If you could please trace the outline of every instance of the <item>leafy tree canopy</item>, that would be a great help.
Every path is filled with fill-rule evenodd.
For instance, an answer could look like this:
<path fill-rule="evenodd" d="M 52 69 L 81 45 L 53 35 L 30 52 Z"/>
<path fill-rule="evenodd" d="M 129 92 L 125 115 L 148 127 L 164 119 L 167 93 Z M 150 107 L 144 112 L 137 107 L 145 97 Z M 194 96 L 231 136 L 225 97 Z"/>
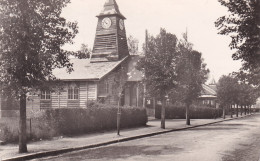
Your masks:
<path fill-rule="evenodd" d="M 259 96 L 258 91 L 258 90 L 251 85 L 247 84 L 243 82 L 241 84 L 240 82 L 238 89 L 239 87 L 238 99 L 238 103 L 241 105 L 252 105 L 256 104 L 256 102 Z"/>
<path fill-rule="evenodd" d="M 138 51 L 139 40 L 135 38 L 131 35 L 127 38 L 129 53 L 132 54 L 137 55 L 139 50 Z"/>
<path fill-rule="evenodd" d="M 237 103 L 239 95 L 240 91 L 239 93 L 240 87 L 239 89 L 238 79 L 230 75 L 227 76 L 225 75 L 220 78 L 218 83 L 217 86 L 217 95 L 218 99 L 222 105 L 228 105 Z"/>
<path fill-rule="evenodd" d="M 178 74 L 178 80 L 177 78 L 178 85 L 178 89 L 171 92 L 173 94 L 172 98 L 175 98 L 189 105 L 191 104 L 193 100 L 197 99 L 201 93 L 202 88 L 202 84 L 207 80 L 207 78 L 209 71 L 206 67 L 206 63 L 203 63 L 202 54 L 199 52 L 192 49 L 192 45 L 188 40 L 188 36 L 187 33 L 183 34 L 183 39 L 180 40 L 178 44 L 178 54 L 179 56 L 176 70 Z"/>
<path fill-rule="evenodd" d="M 145 57 L 141 58 L 138 64 L 138 69 L 143 71 L 145 74 L 144 80 L 146 84 L 147 88 L 147 93 L 154 97 L 161 98 L 165 97 L 170 91 L 173 88 L 178 84 L 176 84 L 177 76 L 176 69 L 178 53 L 177 50 L 177 38 L 174 34 L 168 33 L 165 29 L 161 29 L 160 34 L 155 37 L 150 35 L 146 43 L 145 52 Z"/>
<path fill-rule="evenodd" d="M 47 81 L 56 80 L 52 73 L 53 69 L 58 68 L 67 67 L 68 72 L 72 71 L 72 65 L 69 61 L 69 55 L 73 54 L 61 48 L 65 43 L 73 43 L 72 40 L 78 32 L 77 23 L 71 22 L 67 22 L 65 18 L 61 17 L 62 8 L 66 6 L 71 1 L 67 0 L 1 0 L 0 4 L 0 76 L 1 88 L 6 91 L 7 88 L 13 96 L 19 97 L 20 105 L 19 141 L 19 153 L 27 152 L 26 137 L 26 93 L 32 89 L 40 89 Z"/>
<path fill-rule="evenodd" d="M 239 81 L 237 78 L 231 75 L 227 76 L 223 76 L 221 77 L 217 86 L 217 92 L 218 98 L 221 104 L 226 105 L 238 104 L 239 105 L 252 105 L 256 103 L 258 96 L 259 98 L 259 93 L 257 89 L 251 85 L 244 82 Z"/>
<path fill-rule="evenodd" d="M 90 57 L 92 53 L 91 49 L 89 48 L 87 44 L 81 44 L 81 47 L 79 51 L 75 53 L 74 52 L 74 56 L 80 59 L 85 59 L 90 58 Z"/>
<path fill-rule="evenodd" d="M 240 74 L 241 78 L 248 79 L 250 83 L 259 84 L 260 76 L 260 0 L 218 0 L 223 6 L 227 7 L 230 14 L 225 16 L 220 17 L 215 23 L 217 28 L 221 31 L 218 33 L 224 35 L 229 35 L 232 39 L 230 45 L 229 45 L 231 49 L 235 49 L 238 51 L 233 54 L 233 60 L 242 60 L 243 64 Z"/>
<path fill-rule="evenodd" d="M 56 79 L 52 74 L 52 70 L 55 68 L 67 67 L 67 71 L 72 71 L 72 65 L 69 61 L 68 56 L 72 53 L 61 48 L 65 43 L 73 43 L 72 40 L 78 32 L 77 23 L 73 22 L 67 22 L 66 19 L 60 16 L 63 8 L 71 1 L 67 0 L 1 0 L 0 3 L 0 71 L 0 80 L 3 86 L 13 90 L 17 93 L 24 93 L 30 88 L 37 88 L 46 81 Z"/>

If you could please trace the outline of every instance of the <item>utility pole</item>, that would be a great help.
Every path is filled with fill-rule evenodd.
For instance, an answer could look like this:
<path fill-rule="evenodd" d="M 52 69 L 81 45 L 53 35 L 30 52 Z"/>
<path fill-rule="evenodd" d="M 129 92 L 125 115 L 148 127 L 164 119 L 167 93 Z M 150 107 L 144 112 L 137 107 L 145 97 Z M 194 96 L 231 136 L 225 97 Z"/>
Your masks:
<path fill-rule="evenodd" d="M 144 53 L 146 56 L 148 45 L 147 47 L 148 37 L 148 31 L 146 28 L 145 35 L 145 49 Z M 146 108 L 146 97 L 145 99 L 146 93 L 146 83 L 144 83 L 144 89 L 143 104 L 143 108 Z M 144 70 L 144 76 L 145 78 L 145 74 L 146 74 Z"/>

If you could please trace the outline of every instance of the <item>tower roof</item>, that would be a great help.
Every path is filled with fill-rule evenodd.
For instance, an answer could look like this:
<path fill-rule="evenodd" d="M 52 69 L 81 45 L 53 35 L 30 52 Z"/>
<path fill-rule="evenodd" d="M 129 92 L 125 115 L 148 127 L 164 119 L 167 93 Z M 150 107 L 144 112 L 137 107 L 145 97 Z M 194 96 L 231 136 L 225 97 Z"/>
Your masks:
<path fill-rule="evenodd" d="M 216 85 L 216 82 L 214 78 L 212 78 L 211 83 L 210 81 L 209 85 Z"/>
<path fill-rule="evenodd" d="M 105 16 L 110 15 L 117 15 L 121 17 L 122 19 L 126 19 L 121 13 L 117 4 L 115 0 L 106 0 L 106 2 L 105 2 L 103 10 L 101 12 L 97 17 Z"/>

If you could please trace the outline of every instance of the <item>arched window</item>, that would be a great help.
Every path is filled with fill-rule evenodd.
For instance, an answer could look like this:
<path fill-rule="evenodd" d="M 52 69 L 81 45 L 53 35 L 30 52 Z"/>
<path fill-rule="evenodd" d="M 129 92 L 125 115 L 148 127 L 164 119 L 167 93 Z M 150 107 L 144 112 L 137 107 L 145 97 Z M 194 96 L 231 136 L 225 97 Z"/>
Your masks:
<path fill-rule="evenodd" d="M 75 100 L 79 99 L 79 90 L 78 86 L 73 84 L 74 85 L 70 85 L 68 88 L 68 99 L 71 100 Z"/>

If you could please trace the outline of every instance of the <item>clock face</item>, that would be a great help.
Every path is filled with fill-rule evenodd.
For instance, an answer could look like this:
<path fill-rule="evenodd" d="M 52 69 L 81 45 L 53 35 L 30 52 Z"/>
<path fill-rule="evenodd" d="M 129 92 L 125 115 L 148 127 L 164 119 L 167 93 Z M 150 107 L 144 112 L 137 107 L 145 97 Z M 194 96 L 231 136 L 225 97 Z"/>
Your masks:
<path fill-rule="evenodd" d="M 120 18 L 119 25 L 120 29 L 123 30 L 124 28 L 124 21 L 121 19 Z"/>
<path fill-rule="evenodd" d="M 102 22 L 102 26 L 103 28 L 108 29 L 111 25 L 112 23 L 110 18 L 107 17 L 103 19 Z"/>

